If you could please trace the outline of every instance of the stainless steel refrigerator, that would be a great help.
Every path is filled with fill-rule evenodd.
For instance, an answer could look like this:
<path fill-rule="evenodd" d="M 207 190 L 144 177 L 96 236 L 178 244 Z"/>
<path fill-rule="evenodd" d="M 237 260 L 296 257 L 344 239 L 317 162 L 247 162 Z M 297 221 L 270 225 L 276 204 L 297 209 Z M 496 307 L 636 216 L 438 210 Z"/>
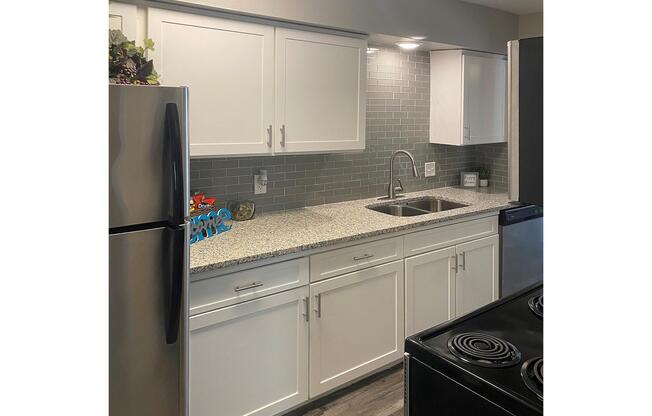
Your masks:
<path fill-rule="evenodd" d="M 188 341 L 187 337 L 188 259 L 189 248 L 186 222 L 188 198 L 188 90 L 184 87 L 109 85 L 109 416 L 187 416 L 187 401 Z"/>

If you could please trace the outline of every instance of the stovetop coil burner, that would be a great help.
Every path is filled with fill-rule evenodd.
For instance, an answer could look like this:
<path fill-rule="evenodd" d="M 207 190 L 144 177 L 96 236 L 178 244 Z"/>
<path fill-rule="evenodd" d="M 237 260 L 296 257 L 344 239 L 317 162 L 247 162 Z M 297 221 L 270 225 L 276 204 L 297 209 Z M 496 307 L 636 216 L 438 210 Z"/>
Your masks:
<path fill-rule="evenodd" d="M 526 385 L 532 392 L 536 394 L 539 399 L 543 400 L 543 357 L 536 357 L 526 361 L 521 368 L 521 376 Z"/>
<path fill-rule="evenodd" d="M 520 362 L 521 358 L 521 353 L 515 346 L 508 342 L 492 335 L 481 333 L 470 332 L 456 335 L 448 340 L 448 348 L 450 352 L 458 358 L 469 363 L 485 367 L 505 367 L 514 365 Z"/>
<path fill-rule="evenodd" d="M 531 298 L 528 300 L 528 304 L 532 312 L 536 315 L 541 318 L 543 318 L 543 295 L 538 295 L 540 296 L 535 296 Z"/>

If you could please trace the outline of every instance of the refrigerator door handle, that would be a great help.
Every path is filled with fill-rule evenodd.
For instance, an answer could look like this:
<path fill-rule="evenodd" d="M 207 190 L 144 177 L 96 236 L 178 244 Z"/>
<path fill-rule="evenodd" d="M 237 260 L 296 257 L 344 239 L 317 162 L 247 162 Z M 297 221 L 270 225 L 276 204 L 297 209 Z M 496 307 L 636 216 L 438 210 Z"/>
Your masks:
<path fill-rule="evenodd" d="M 182 224 L 184 220 L 185 205 L 189 202 L 179 196 L 184 195 L 183 154 L 182 143 L 180 131 L 178 110 L 176 103 L 167 103 L 165 114 L 165 139 L 170 149 L 169 153 L 171 158 L 170 164 L 171 168 L 170 175 L 171 173 L 170 205 L 171 209 L 170 218 L 170 225 L 175 226 Z"/>
<path fill-rule="evenodd" d="M 171 267 L 168 279 L 169 288 L 168 291 L 168 300 L 165 313 L 166 323 L 166 340 L 167 344 L 173 344 L 177 342 L 179 334 L 179 328 L 181 316 L 181 309 L 185 262 L 185 228 L 167 229 L 172 235 L 170 247 Z"/>

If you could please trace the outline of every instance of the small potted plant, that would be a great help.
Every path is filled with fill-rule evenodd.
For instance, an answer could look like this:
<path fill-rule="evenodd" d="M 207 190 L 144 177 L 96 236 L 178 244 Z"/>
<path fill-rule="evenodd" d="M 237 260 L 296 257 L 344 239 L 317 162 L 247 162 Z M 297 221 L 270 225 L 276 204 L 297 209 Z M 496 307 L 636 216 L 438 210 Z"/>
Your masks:
<path fill-rule="evenodd" d="M 484 167 L 480 167 L 478 170 L 479 176 L 479 186 L 482 187 L 487 187 L 489 184 L 489 169 Z"/>

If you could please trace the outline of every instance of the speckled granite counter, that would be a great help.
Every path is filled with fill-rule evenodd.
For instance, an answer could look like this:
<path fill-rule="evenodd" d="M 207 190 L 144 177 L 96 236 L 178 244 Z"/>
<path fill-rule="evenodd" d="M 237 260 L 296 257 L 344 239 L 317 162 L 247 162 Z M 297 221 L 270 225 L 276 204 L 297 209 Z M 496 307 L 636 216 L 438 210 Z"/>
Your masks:
<path fill-rule="evenodd" d="M 455 187 L 408 193 L 399 201 L 404 201 L 419 197 L 432 196 L 469 205 L 462 208 L 410 217 L 397 217 L 367 209 L 366 206 L 389 201 L 380 201 L 376 198 L 364 199 L 309 207 L 293 210 L 257 215 L 254 219 L 244 222 L 231 222 L 233 226 L 230 231 L 215 237 L 193 244 L 190 251 L 190 273 L 204 272 L 253 261 L 336 244 L 436 223 L 503 209 L 509 205 L 507 195 L 489 190 L 477 191 L 465 190 Z"/>

